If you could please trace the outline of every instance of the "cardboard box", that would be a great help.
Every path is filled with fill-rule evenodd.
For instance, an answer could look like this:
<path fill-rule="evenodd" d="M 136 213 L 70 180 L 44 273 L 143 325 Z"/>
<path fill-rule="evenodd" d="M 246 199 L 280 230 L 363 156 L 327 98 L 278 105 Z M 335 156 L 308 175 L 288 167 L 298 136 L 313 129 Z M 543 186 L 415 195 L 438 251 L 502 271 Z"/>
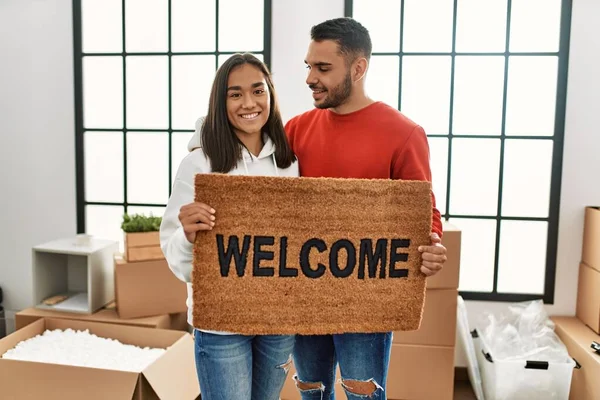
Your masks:
<path fill-rule="evenodd" d="M 583 240 L 582 253 L 582 262 L 595 269 L 600 271 L 600 207 L 586 207 L 585 211 Z"/>
<path fill-rule="evenodd" d="M 452 400 L 454 389 L 454 360 L 455 356 L 454 346 L 429 346 L 393 344 L 387 380 L 387 399 L 392 400 Z"/>
<path fill-rule="evenodd" d="M 114 300 L 113 256 L 118 252 L 118 242 L 92 238 L 89 245 L 78 245 L 76 238 L 68 238 L 53 241 L 33 247 L 32 252 L 33 274 L 33 293 L 35 307 L 41 309 L 91 314 Z M 59 295 L 66 295 L 68 299 L 53 305 L 48 305 L 43 303 L 45 299 Z"/>
<path fill-rule="evenodd" d="M 590 347 L 593 341 L 600 342 L 600 336 L 596 334 L 575 317 L 551 317 L 556 324 L 555 331 L 566 346 L 570 356 L 574 358 L 582 368 L 574 370 L 571 382 L 571 388 L 569 396 L 569 400 L 596 400 L 600 399 L 600 355 L 594 352 Z"/>
<path fill-rule="evenodd" d="M 116 258 L 114 267 L 115 281 L 115 292 L 118 314 L 120 318 L 135 318 L 165 314 L 187 312 L 187 285 L 176 277 L 169 268 L 166 260 L 135 262 L 129 262 Z"/>
<path fill-rule="evenodd" d="M 577 297 L 577 304 L 576 313 L 577 317 L 597 333 L 600 333 L 600 271 L 592 268 L 584 263 L 581 263 L 579 270 L 579 279 Z"/>
<path fill-rule="evenodd" d="M 154 232 L 147 232 L 125 233 L 124 237 L 125 259 L 130 262 L 157 260 L 164 259 L 164 255 L 160 246 L 159 231 Z"/>
<path fill-rule="evenodd" d="M 289 371 L 281 392 L 280 393 L 280 400 L 300 400 L 301 398 L 297 388 L 296 387 L 294 382 L 293 377 L 296 373 L 296 371 L 293 364 L 292 364 Z"/>
<path fill-rule="evenodd" d="M 87 315 L 41 310 L 33 308 L 28 308 L 15 314 L 15 324 L 17 330 L 42 318 L 66 319 L 84 321 L 107 323 L 122 325 L 150 328 L 167 329 L 187 331 L 188 327 L 187 320 L 187 313 L 171 314 L 165 314 L 156 316 L 133 319 L 120 319 L 115 309 L 103 309 L 91 315 Z"/>
<path fill-rule="evenodd" d="M 447 222 L 443 222 L 443 231 L 442 244 L 447 248 L 447 259 L 442 270 L 434 276 L 427 279 L 427 289 L 457 289 L 459 284 L 460 261 L 461 247 L 461 230 L 457 227 Z"/>
<path fill-rule="evenodd" d="M 165 353 L 143 371 L 138 373 L 34 362 L 0 359 L 0 376 L 2 380 L 0 391 L 1 398 L 27 400 L 39 399 L 52 400 L 79 400 L 83 398 L 88 400 L 129 399 L 194 400 L 199 394 L 199 387 L 195 368 L 193 339 L 189 333 L 169 330 L 154 329 L 61 319 L 40 319 L 0 340 L 0 355 L 4 353 L 22 341 L 43 333 L 47 329 L 72 329 L 83 330 L 87 329 L 98 336 L 118 340 L 123 343 L 142 347 L 167 348 Z"/>
<path fill-rule="evenodd" d="M 400 344 L 412 344 L 446 346 L 454 346 L 456 342 L 456 327 L 457 301 L 458 291 L 455 289 L 447 289 L 435 290 L 427 289 L 424 311 L 420 329 L 416 331 L 398 332 L 394 332 L 393 342 Z"/>
<path fill-rule="evenodd" d="M 425 346 L 393 344 L 387 379 L 387 400 L 452 400 L 454 387 L 454 346 Z M 293 378 L 295 371 L 292 366 L 281 393 L 281 400 L 300 400 L 300 394 L 294 383 Z M 341 375 L 338 367 L 335 388 L 335 400 L 346 400 L 345 392 L 340 382 Z"/>
<path fill-rule="evenodd" d="M 280 400 L 301 400 L 300 392 L 296 387 L 294 382 L 293 377 L 297 372 L 292 364 L 280 395 Z M 341 377 L 340 373 L 339 368 L 336 368 L 335 391 L 335 400 L 346 400 L 345 392 L 341 384 Z"/>

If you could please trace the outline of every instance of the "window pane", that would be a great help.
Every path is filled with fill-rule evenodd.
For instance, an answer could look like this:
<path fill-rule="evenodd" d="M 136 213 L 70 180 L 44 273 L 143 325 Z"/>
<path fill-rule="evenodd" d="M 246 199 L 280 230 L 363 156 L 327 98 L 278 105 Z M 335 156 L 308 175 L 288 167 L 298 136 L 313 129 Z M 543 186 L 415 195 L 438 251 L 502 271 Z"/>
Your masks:
<path fill-rule="evenodd" d="M 86 201 L 95 202 L 123 202 L 124 198 L 123 187 L 123 138 L 122 133 L 116 132 L 84 132 L 84 139 L 85 181 L 85 197 Z"/>
<path fill-rule="evenodd" d="M 172 179 L 171 186 L 175 178 L 177 171 L 181 162 L 189 153 L 187 149 L 188 142 L 194 134 L 194 132 L 173 132 L 171 137 L 172 143 Z"/>
<path fill-rule="evenodd" d="M 399 75 L 399 56 L 372 56 L 366 77 L 366 90 L 370 97 L 376 100 L 385 102 L 392 107 L 398 109 Z"/>
<path fill-rule="evenodd" d="M 163 204 L 167 202 L 168 196 L 168 137 L 166 132 L 156 133 L 137 133 L 131 132 L 127 134 L 127 164 L 128 186 L 128 203 L 152 203 Z"/>
<path fill-rule="evenodd" d="M 505 140 L 505 154 L 502 201 L 502 216 L 537 217 L 547 218 L 549 210 L 553 144 L 552 140 Z"/>
<path fill-rule="evenodd" d="M 444 56 L 404 56 L 403 61 L 402 86 L 402 100 L 401 109 L 404 114 L 424 128 L 427 134 L 448 134 L 449 120 L 450 86 L 450 76 L 451 58 Z"/>
<path fill-rule="evenodd" d="M 353 15 L 358 21 L 368 29 L 371 37 L 373 48 L 373 52 L 398 52 L 400 48 L 400 17 L 401 13 L 400 6 L 401 2 L 396 0 L 379 0 L 376 7 L 373 6 L 373 2 L 369 0 L 353 0 Z"/>
<path fill-rule="evenodd" d="M 215 72 L 215 56 L 172 56 L 172 107 L 173 129 L 193 129 L 195 121 L 201 116 L 206 115 L 212 83 Z"/>
<path fill-rule="evenodd" d="M 122 52 L 122 0 L 105 0 L 100 2 L 96 0 L 82 0 L 81 7 L 82 50 L 86 53 L 103 52 Z"/>
<path fill-rule="evenodd" d="M 449 222 L 461 229 L 461 249 L 459 290 L 464 291 L 491 292 L 493 288 L 494 265 L 496 233 L 496 221 L 484 219 L 469 219 L 451 218 Z"/>
<path fill-rule="evenodd" d="M 406 52 L 450 52 L 452 48 L 453 0 L 404 0 L 404 17 L 403 50 Z"/>
<path fill-rule="evenodd" d="M 464 56 L 457 56 L 455 62 L 455 80 L 453 118 L 453 133 L 462 135 L 466 134 L 483 135 L 500 135 L 501 131 L 504 81 L 504 57 Z"/>
<path fill-rule="evenodd" d="M 544 294 L 546 260 L 548 222 L 520 221 L 502 221 L 500 233 L 498 292 L 513 293 Z"/>
<path fill-rule="evenodd" d="M 242 52 L 263 51 L 264 31 L 264 0 L 245 1 L 231 0 L 219 0 L 219 51 L 238 51 Z"/>
<path fill-rule="evenodd" d="M 447 176 L 448 166 L 448 138 L 428 138 L 430 150 L 430 162 L 432 173 L 432 188 L 436 198 L 436 205 L 442 216 L 446 211 Z"/>
<path fill-rule="evenodd" d="M 114 128 L 118 129 L 123 128 L 123 76 L 122 57 L 84 57 L 82 62 L 83 78 L 83 102 L 84 126 L 87 128 Z"/>
<path fill-rule="evenodd" d="M 127 127 L 131 129 L 168 129 L 168 61 L 166 56 L 141 56 L 135 57 L 129 56 L 126 61 L 127 65 Z"/>
<path fill-rule="evenodd" d="M 561 8 L 561 0 L 513 0 L 511 4 L 511 17 L 510 52 L 553 52 L 558 51 L 559 46 Z"/>
<path fill-rule="evenodd" d="M 450 213 L 457 215 L 497 215 L 497 209 L 500 150 L 500 139 L 453 139 L 452 148 L 452 159 L 450 201 Z"/>
<path fill-rule="evenodd" d="M 205 0 L 201 1 L 193 0 L 171 0 L 171 11 L 172 51 L 177 52 L 198 52 L 215 51 L 216 41 L 216 0 Z"/>
<path fill-rule="evenodd" d="M 506 135 L 531 135 L 552 136 L 554 132 L 557 79 L 558 57 L 551 56 L 547 57 L 537 56 L 510 56 L 509 61 L 506 124 Z"/>
<path fill-rule="evenodd" d="M 123 232 L 121 226 L 124 210 L 122 206 L 89 205 L 85 207 L 86 221 L 86 233 L 87 233 L 101 239 L 115 240 L 120 242 L 120 251 L 122 252 L 124 248 L 123 241 L 124 243 Z"/>
<path fill-rule="evenodd" d="M 167 0 L 126 0 L 126 52 L 164 52 L 168 51 L 168 8 Z"/>
<path fill-rule="evenodd" d="M 484 1 L 478 0 L 459 0 L 457 7 L 457 21 L 456 44 L 456 51 L 463 52 L 504 52 L 505 48 L 506 38 L 507 0 L 488 0 Z"/>

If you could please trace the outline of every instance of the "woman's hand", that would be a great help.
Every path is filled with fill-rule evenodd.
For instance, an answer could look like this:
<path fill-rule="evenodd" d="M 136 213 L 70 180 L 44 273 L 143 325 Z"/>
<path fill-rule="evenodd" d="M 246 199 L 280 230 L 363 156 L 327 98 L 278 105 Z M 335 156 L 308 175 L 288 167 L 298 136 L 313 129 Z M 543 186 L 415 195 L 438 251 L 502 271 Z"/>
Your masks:
<path fill-rule="evenodd" d="M 178 217 L 184 231 L 186 238 L 190 243 L 194 243 L 198 231 L 205 230 L 211 230 L 215 224 L 215 215 L 214 217 L 215 210 L 206 204 L 198 202 L 193 202 L 181 207 Z"/>

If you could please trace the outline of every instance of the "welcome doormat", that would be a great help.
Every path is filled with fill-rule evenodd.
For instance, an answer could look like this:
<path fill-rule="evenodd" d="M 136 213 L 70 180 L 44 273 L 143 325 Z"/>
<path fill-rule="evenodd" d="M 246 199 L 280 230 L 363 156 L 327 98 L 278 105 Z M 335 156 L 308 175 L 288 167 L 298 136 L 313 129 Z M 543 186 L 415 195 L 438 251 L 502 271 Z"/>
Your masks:
<path fill-rule="evenodd" d="M 194 246 L 193 287 L 193 324 L 196 328 L 249 334 L 327 334 L 351 332 L 380 332 L 419 329 L 425 297 L 425 276 L 420 272 L 421 256 L 417 246 L 430 244 L 432 206 L 430 183 L 416 181 L 236 176 L 217 174 L 197 174 L 195 180 L 195 200 L 209 205 L 215 209 L 216 223 L 212 230 L 199 232 Z"/>

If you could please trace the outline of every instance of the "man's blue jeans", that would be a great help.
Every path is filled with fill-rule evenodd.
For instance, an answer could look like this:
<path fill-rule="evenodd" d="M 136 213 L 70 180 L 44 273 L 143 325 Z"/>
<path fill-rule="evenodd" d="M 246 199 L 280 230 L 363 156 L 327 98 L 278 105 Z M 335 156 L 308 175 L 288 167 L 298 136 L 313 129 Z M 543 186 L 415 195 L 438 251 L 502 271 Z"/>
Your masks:
<path fill-rule="evenodd" d="M 368 399 L 386 399 L 385 389 L 392 342 L 392 332 L 387 333 L 359 334 L 350 333 L 344 334 L 307 336 L 297 335 L 294 351 L 294 362 L 297 372 L 296 383 L 300 390 L 302 400 L 334 400 L 334 389 L 336 364 L 339 363 L 343 387 L 349 400 Z"/>
<path fill-rule="evenodd" d="M 291 363 L 291 355 L 294 344 L 294 336 L 278 335 L 253 336 L 237 335 L 218 335 L 194 330 L 196 367 L 203 400 L 278 400 Z"/>

